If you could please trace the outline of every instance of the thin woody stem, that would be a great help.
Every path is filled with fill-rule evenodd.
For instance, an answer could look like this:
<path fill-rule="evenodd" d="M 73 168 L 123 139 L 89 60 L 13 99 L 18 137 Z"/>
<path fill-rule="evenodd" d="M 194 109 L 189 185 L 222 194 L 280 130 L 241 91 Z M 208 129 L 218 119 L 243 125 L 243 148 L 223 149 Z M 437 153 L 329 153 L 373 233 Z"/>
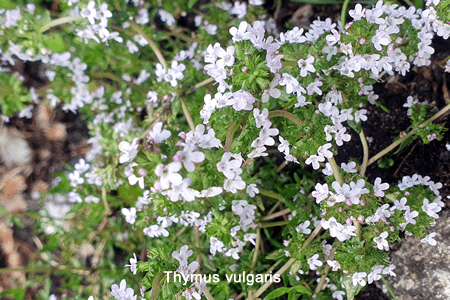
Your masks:
<path fill-rule="evenodd" d="M 360 137 L 363 148 L 363 163 L 361 166 L 360 173 L 361 177 L 364 177 L 367 167 L 368 163 L 369 155 L 369 149 L 368 145 L 364 132 L 361 127 Z"/>
<path fill-rule="evenodd" d="M 344 183 L 340 173 L 339 168 L 337 165 L 336 161 L 335 161 L 334 157 L 332 157 L 328 159 L 328 160 L 331 166 L 333 173 L 333 174 L 340 185 L 342 186 L 343 184 Z"/>
<path fill-rule="evenodd" d="M 199 88 L 213 82 L 215 79 L 211 77 L 197 84 L 190 88 L 186 91 L 185 95 L 191 94 L 192 93 Z"/>
<path fill-rule="evenodd" d="M 405 136 L 397 140 L 390 145 L 386 148 L 371 158 L 368 162 L 368 166 L 376 161 L 386 154 L 388 153 L 399 145 L 405 140 L 415 134 L 417 130 L 413 129 Z M 420 128 L 422 128 L 440 117 L 446 113 L 450 110 L 450 104 L 448 104 L 437 113 L 419 125 Z"/>
<path fill-rule="evenodd" d="M 323 274 L 321 277 L 320 281 L 315 290 L 314 295 L 318 295 L 318 294 L 322 288 L 325 282 L 325 280 L 328 274 L 330 267 L 327 263 L 326 265 Z M 340 243 L 337 243 L 331 250 L 329 258 L 326 260 L 333 260 L 336 250 Z"/>
<path fill-rule="evenodd" d="M 276 213 L 270 214 L 260 219 L 261 221 L 265 221 L 277 218 L 278 217 L 288 214 L 290 212 L 291 212 L 290 208 L 286 208 L 286 209 L 279 211 Z"/>
<path fill-rule="evenodd" d="M 252 261 L 251 268 L 251 272 L 253 273 L 256 266 L 257 260 L 260 244 L 261 236 L 260 232 L 260 228 L 258 228 L 257 231 L 257 236 L 256 241 L 255 250 Z"/>
<path fill-rule="evenodd" d="M 323 227 L 319 224 L 304 243 L 302 246 L 301 250 L 305 249 L 314 239 L 318 234 L 322 228 Z M 266 283 L 257 290 L 253 296 L 253 299 L 257 299 L 264 291 L 273 283 L 271 281 L 267 281 Z M 295 261 L 295 259 L 290 259 L 284 266 L 277 271 L 275 275 L 281 276 Z"/>
<path fill-rule="evenodd" d="M 195 125 L 191 115 L 190 114 L 185 101 L 184 98 L 180 97 L 180 99 L 183 111 L 188 123 L 191 130 L 191 131 L 195 131 Z"/>
<path fill-rule="evenodd" d="M 156 44 L 145 32 L 138 24 L 131 20 L 127 20 L 127 21 L 134 30 L 141 35 L 142 35 L 147 42 L 155 54 L 158 60 L 166 70 L 167 68 L 167 64 L 161 52 Z"/>

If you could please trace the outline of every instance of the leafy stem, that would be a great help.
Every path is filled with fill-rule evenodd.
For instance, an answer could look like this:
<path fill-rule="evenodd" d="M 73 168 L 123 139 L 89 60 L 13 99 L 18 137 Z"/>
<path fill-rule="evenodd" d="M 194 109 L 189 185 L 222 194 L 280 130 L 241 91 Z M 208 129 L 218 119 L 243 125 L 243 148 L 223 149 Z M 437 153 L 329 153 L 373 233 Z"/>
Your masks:
<path fill-rule="evenodd" d="M 150 300 L 155 300 L 158 298 L 159 290 L 161 285 L 164 280 L 164 273 L 158 273 L 160 274 L 156 275 L 153 281 L 151 296 L 149 299 Z"/>
<path fill-rule="evenodd" d="M 280 116 L 290 120 L 299 126 L 303 126 L 305 125 L 304 122 L 294 115 L 293 114 L 283 110 L 275 110 L 270 112 L 269 113 L 268 118 L 271 118 Z"/>
<path fill-rule="evenodd" d="M 53 20 L 47 24 L 40 28 L 39 33 L 43 33 L 48 30 L 54 27 L 65 24 L 74 22 L 75 21 L 81 20 L 83 18 L 80 16 L 68 16 L 70 17 L 65 17 Z"/>
<path fill-rule="evenodd" d="M 236 131 L 240 126 L 240 124 L 233 123 L 229 128 L 228 132 L 227 132 L 225 144 L 224 151 L 226 152 L 230 152 L 231 150 L 233 139 L 234 135 Z"/>
<path fill-rule="evenodd" d="M 346 23 L 346 18 L 348 5 L 350 2 L 350 0 L 345 0 L 342 7 L 341 14 L 341 23 L 344 28 Z"/>

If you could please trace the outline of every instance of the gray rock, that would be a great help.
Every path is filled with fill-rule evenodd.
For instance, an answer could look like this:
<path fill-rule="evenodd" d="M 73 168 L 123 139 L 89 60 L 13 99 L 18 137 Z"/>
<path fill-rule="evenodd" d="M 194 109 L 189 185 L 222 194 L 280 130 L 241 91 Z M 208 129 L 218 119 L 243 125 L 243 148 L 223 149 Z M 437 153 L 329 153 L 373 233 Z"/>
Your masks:
<path fill-rule="evenodd" d="M 400 300 L 417 300 L 440 299 L 450 299 L 450 224 L 449 220 L 450 214 L 447 210 L 440 214 L 435 226 L 430 228 L 428 232 L 437 232 L 436 237 L 437 245 L 435 246 L 420 242 L 420 239 L 410 237 L 403 240 L 399 249 L 391 253 L 391 261 L 396 267 L 394 270 L 396 277 L 392 277 L 388 276 L 388 282 L 396 297 Z"/>
<path fill-rule="evenodd" d="M 4 164 L 9 168 L 17 167 L 22 166 L 26 166 L 30 164 L 32 156 L 32 151 L 28 144 L 22 137 L 19 131 L 13 128 L 4 127 L 0 132 L 0 157 Z"/>

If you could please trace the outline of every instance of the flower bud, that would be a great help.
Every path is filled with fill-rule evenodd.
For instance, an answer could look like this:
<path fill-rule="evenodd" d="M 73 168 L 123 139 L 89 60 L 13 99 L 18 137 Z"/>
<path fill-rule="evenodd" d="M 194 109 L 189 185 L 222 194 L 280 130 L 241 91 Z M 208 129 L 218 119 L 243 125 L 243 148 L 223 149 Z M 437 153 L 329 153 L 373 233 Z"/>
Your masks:
<path fill-rule="evenodd" d="M 139 168 L 138 174 L 142 177 L 147 175 L 147 171 L 146 170 L 141 168 L 140 170 Z"/>
<path fill-rule="evenodd" d="M 360 215 L 359 215 L 357 219 L 359 222 L 363 222 L 365 220 L 364 216 Z"/>

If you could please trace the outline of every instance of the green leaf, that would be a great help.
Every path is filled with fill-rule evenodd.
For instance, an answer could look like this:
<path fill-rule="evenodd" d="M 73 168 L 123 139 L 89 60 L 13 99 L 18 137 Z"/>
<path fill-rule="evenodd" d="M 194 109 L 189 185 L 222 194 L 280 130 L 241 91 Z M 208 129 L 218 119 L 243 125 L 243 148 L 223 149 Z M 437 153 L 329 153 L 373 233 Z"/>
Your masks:
<path fill-rule="evenodd" d="M 6 213 L 6 210 L 4 206 L 0 205 L 0 216 Z"/>
<path fill-rule="evenodd" d="M 10 1 L 11 0 L 0 0 L 0 8 L 7 9 L 15 9 L 16 7 L 17 6 Z"/>
<path fill-rule="evenodd" d="M 9 289 L 2 292 L 0 294 L 2 296 L 10 295 L 13 296 L 13 299 L 18 300 L 26 299 L 25 298 L 25 291 L 24 289 L 16 288 L 14 289 Z"/>
<path fill-rule="evenodd" d="M 392 154 L 396 154 L 398 153 L 407 146 L 413 141 L 418 138 L 416 137 L 418 136 L 414 135 L 404 140 L 400 145 L 397 151 L 396 151 Z"/>
<path fill-rule="evenodd" d="M 278 260 L 286 256 L 283 249 L 278 249 L 274 251 L 266 256 L 266 259 L 273 260 Z"/>
<path fill-rule="evenodd" d="M 390 113 L 389 109 L 388 109 L 382 104 L 378 101 L 376 101 L 375 104 L 376 105 L 380 107 L 381 109 L 387 113 Z"/>
<path fill-rule="evenodd" d="M 40 18 L 36 18 L 34 22 L 35 28 L 39 29 L 40 28 L 46 25 L 52 21 L 50 14 L 50 11 L 46 10 L 41 16 L 40 14 Z"/>
<path fill-rule="evenodd" d="M 352 299 L 361 291 L 363 287 L 362 286 L 358 284 L 359 285 L 354 286 L 351 278 L 344 276 L 340 279 L 342 285 L 346 288 L 347 299 Z"/>
<path fill-rule="evenodd" d="M 276 299 L 289 292 L 290 290 L 290 288 L 285 287 L 281 287 L 269 293 L 264 299 L 265 300 L 267 300 Z"/>
<path fill-rule="evenodd" d="M 22 229 L 24 228 L 24 224 L 22 219 L 19 217 L 15 217 L 15 216 L 11 218 L 11 221 L 18 227 Z"/>
<path fill-rule="evenodd" d="M 387 169 L 393 166 L 394 164 L 394 160 L 386 156 L 384 156 L 377 162 L 378 166 L 383 169 Z"/>
<path fill-rule="evenodd" d="M 296 274 L 300 268 L 302 264 L 301 265 L 301 261 L 295 261 L 291 267 L 291 274 Z"/>
<path fill-rule="evenodd" d="M 189 9 L 192 9 L 194 6 L 198 1 L 199 0 L 189 0 L 187 5 Z"/>
<path fill-rule="evenodd" d="M 59 34 L 55 34 L 51 36 L 51 39 L 47 40 L 45 43 L 46 48 L 54 52 L 60 53 L 64 51 L 66 49 L 65 44 L 62 38 Z"/>
<path fill-rule="evenodd" d="M 293 286 L 292 290 L 295 290 L 296 293 L 298 293 L 306 295 L 312 295 L 312 294 L 305 286 L 301 285 L 298 285 L 294 287 Z"/>
<path fill-rule="evenodd" d="M 354 120 L 347 120 L 347 124 L 359 134 L 361 133 L 361 122 L 356 123 Z"/>
<path fill-rule="evenodd" d="M 294 290 L 291 290 L 288 295 L 288 300 L 296 300 L 297 298 L 297 296 Z"/>

